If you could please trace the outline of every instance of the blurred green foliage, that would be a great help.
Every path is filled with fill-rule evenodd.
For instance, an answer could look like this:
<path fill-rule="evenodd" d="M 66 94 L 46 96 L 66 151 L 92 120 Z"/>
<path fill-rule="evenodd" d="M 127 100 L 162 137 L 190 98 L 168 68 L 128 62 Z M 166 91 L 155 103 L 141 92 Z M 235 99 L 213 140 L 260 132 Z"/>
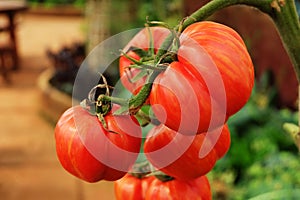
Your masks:
<path fill-rule="evenodd" d="M 114 13 L 111 16 L 111 35 L 130 29 L 135 28 L 142 28 L 148 19 L 150 21 L 162 21 L 166 22 L 170 27 L 174 26 L 180 22 L 178 20 L 182 19 L 182 0 L 111 0 L 110 5 L 111 3 L 111 13 Z"/>
<path fill-rule="evenodd" d="M 85 6 L 85 4 L 86 0 L 27 0 L 28 3 L 34 6 L 34 5 L 41 4 L 46 7 L 51 7 L 57 5 L 73 5 L 77 7 L 81 7 L 81 8 Z"/>
<path fill-rule="evenodd" d="M 267 192 L 274 191 L 292 189 L 300 189 L 300 173 L 299 171 L 300 167 L 299 156 L 288 152 L 280 152 L 272 154 L 266 156 L 266 158 L 258 162 L 256 162 L 247 169 L 244 180 L 240 183 L 240 187 L 244 194 L 239 199 L 247 199 Z M 300 197 L 298 195 L 298 200 Z"/>
<path fill-rule="evenodd" d="M 252 95 L 250 99 L 243 109 L 229 119 L 228 124 L 231 131 L 231 146 L 226 156 L 219 161 L 213 171 L 209 174 L 212 180 L 222 182 L 226 190 L 226 199 L 247 199 L 264 193 L 281 189 L 288 189 L 300 187 L 300 161 L 298 151 L 291 137 L 282 129 L 285 122 L 297 123 L 297 113 L 288 109 L 278 108 L 276 104 L 277 94 L 275 87 L 269 84 L 269 75 L 267 72 L 262 79 L 257 81 Z M 219 197 L 216 193 L 216 199 L 225 199 Z"/>

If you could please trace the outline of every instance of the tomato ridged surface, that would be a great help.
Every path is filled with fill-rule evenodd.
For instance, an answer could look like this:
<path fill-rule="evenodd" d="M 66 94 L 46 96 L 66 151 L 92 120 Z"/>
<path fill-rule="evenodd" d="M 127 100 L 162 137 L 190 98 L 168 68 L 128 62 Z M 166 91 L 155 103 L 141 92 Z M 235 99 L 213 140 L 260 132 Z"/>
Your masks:
<path fill-rule="evenodd" d="M 136 119 L 129 116 L 114 116 L 110 113 L 104 117 L 107 124 L 107 129 L 105 129 L 97 117 L 92 115 L 80 106 L 74 106 L 62 114 L 55 128 L 56 151 L 60 162 L 65 169 L 72 174 L 77 177 L 88 182 L 96 182 L 103 179 L 111 181 L 116 180 L 124 176 L 135 161 L 139 153 L 141 142 L 141 129 L 138 125 Z"/>
<path fill-rule="evenodd" d="M 144 151 L 147 158 L 154 167 L 170 176 L 174 177 L 181 180 L 190 180 L 205 175 L 211 170 L 212 170 L 218 160 L 224 156 L 230 147 L 230 133 L 227 125 L 214 129 L 213 131 L 193 136 L 189 136 L 183 135 L 161 124 L 151 129 L 144 143 Z"/>
<path fill-rule="evenodd" d="M 145 200 L 152 200 L 156 199 L 163 200 L 184 200 L 188 199 L 197 200 L 210 200 L 212 199 L 212 195 L 210 185 L 208 180 L 206 176 L 203 176 L 196 179 L 191 180 L 187 181 L 183 181 L 175 179 L 169 181 L 163 182 L 157 179 L 152 181 L 146 193 L 146 197 Z"/>

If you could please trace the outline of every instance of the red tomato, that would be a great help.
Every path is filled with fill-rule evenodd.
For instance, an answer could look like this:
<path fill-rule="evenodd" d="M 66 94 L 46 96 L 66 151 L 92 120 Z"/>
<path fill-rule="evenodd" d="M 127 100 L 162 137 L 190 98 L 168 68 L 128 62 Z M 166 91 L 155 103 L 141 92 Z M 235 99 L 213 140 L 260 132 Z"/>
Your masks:
<path fill-rule="evenodd" d="M 153 42 L 153 46 L 156 52 L 164 40 L 170 32 L 168 29 L 160 27 L 150 27 L 149 30 L 146 28 L 143 29 L 134 36 L 124 49 L 124 52 L 128 52 L 129 48 L 136 47 L 140 49 L 147 50 L 149 49 L 150 45 L 150 39 L 152 36 Z M 142 70 L 135 68 L 130 68 L 129 66 L 134 63 L 132 62 L 124 56 L 121 56 L 119 62 L 119 69 L 120 73 L 121 81 L 125 88 L 127 89 L 134 94 L 137 94 L 144 83 L 146 78 L 146 76 L 138 81 L 132 83 L 132 79 Z M 127 54 L 127 55 L 137 60 L 140 60 L 140 56 L 135 53 L 136 52 L 130 51 Z M 150 29 L 151 34 L 150 36 L 149 31 Z"/>
<path fill-rule="evenodd" d="M 141 144 L 141 129 L 135 118 L 126 115 L 118 116 L 114 116 L 110 113 L 104 117 L 107 125 L 107 129 L 104 129 L 97 117 L 92 115 L 80 106 L 74 106 L 63 113 L 56 125 L 55 130 L 56 150 L 59 161 L 66 170 L 77 177 L 88 182 L 96 182 L 103 179 L 111 181 L 116 180 L 124 176 L 135 161 L 139 152 Z"/>
<path fill-rule="evenodd" d="M 187 181 L 183 181 L 175 179 L 169 181 L 163 182 L 157 179 L 153 180 L 150 185 L 146 193 L 146 197 L 145 200 L 152 200 L 156 199 L 161 200 L 210 200 L 212 199 L 212 195 L 210 185 L 208 180 L 206 176 L 201 176 L 201 177 Z"/>
<path fill-rule="evenodd" d="M 145 195 L 148 188 L 151 183 L 155 178 L 156 177 L 152 176 L 141 178 L 136 177 L 130 174 L 126 174 L 125 176 L 115 182 L 114 185 L 115 196 L 117 200 L 143 200 L 145 199 Z"/>
<path fill-rule="evenodd" d="M 254 73 L 253 64 L 241 37 L 232 29 L 224 25 L 212 22 L 199 22 L 191 25 L 185 29 L 180 37 L 180 46 L 177 54 L 178 60 L 170 64 L 168 69 L 163 72 L 155 79 L 149 99 L 157 118 L 168 127 L 181 133 L 189 135 L 197 133 L 205 132 L 221 125 L 225 123 L 229 116 L 235 113 L 244 106 L 250 96 L 254 81 Z"/>
<path fill-rule="evenodd" d="M 178 58 L 180 62 L 190 65 L 195 68 L 196 68 L 202 77 L 208 77 L 210 72 L 211 73 L 218 70 L 224 83 L 224 87 L 226 94 L 226 112 L 229 116 L 235 113 L 243 107 L 249 98 L 254 84 L 254 68 L 250 56 L 242 39 L 237 32 L 227 26 L 218 23 L 206 21 L 207 22 L 201 22 L 195 23 L 189 26 L 184 30 L 180 39 L 181 45 L 178 51 Z M 212 69 L 209 65 L 205 66 L 206 61 L 203 61 L 203 65 L 199 64 L 194 65 L 196 61 L 194 52 L 197 48 L 195 44 L 191 44 L 190 38 L 191 39 L 203 48 L 211 58 L 215 65 L 217 70 Z M 213 84 L 212 82 L 207 84 Z"/>
<path fill-rule="evenodd" d="M 161 124 L 162 125 L 157 126 L 150 130 L 144 144 L 144 151 L 147 158 L 154 167 L 172 177 L 182 180 L 186 180 L 193 179 L 206 174 L 215 166 L 216 161 L 225 155 L 230 146 L 230 133 L 227 125 L 213 130 L 207 133 L 200 134 L 193 136 L 189 136 L 183 135 Z"/>
<path fill-rule="evenodd" d="M 170 128 L 186 135 L 193 135 L 204 132 L 209 128 L 214 128 L 224 124 L 227 120 L 227 117 L 224 112 L 225 110 L 218 106 L 218 103 L 211 98 L 204 81 L 200 81 L 194 74 L 190 72 L 186 66 L 179 62 L 172 62 L 167 69 L 156 78 L 152 87 L 152 90 L 150 94 L 149 99 L 156 117 L 163 123 Z M 214 105 L 214 109 L 212 109 L 212 105 Z M 211 120 L 213 114 L 213 121 Z"/>

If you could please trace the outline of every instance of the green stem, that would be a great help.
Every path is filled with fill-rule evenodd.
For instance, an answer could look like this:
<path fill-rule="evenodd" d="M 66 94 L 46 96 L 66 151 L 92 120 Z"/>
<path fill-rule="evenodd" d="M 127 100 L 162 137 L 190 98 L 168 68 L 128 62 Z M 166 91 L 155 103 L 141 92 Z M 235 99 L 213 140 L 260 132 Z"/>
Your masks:
<path fill-rule="evenodd" d="M 112 96 L 103 95 L 99 95 L 98 99 L 96 100 L 99 102 L 105 102 L 105 104 L 108 104 L 112 102 L 113 103 L 123 106 L 128 105 L 128 100 L 126 99 L 116 97 Z"/>
<path fill-rule="evenodd" d="M 122 108 L 115 113 L 117 114 L 128 113 L 129 111 L 129 114 L 133 115 L 137 114 L 141 107 L 143 106 L 149 95 L 152 87 L 153 82 L 158 75 L 160 74 L 161 70 L 156 70 L 152 72 L 152 73 L 148 78 L 147 82 L 145 84 L 141 89 L 138 94 L 129 99 L 125 99 L 112 96 L 108 96 L 103 94 L 98 96 L 97 101 L 101 106 L 105 105 L 109 105 L 110 103 L 114 103 L 119 105 L 124 108 Z"/>
<path fill-rule="evenodd" d="M 284 45 L 288 53 L 293 65 L 296 75 L 298 82 L 298 128 L 300 125 L 300 111 L 299 113 L 300 105 L 300 49 L 300 28 L 299 17 L 296 11 L 295 2 L 291 0 L 286 0 L 278 7 L 270 14 L 279 32 Z M 300 151 L 300 133 L 299 128 L 297 133 L 292 134 L 295 143 Z"/>
<path fill-rule="evenodd" d="M 299 83 L 300 81 L 300 28 L 299 17 L 297 13 L 294 1 L 290 0 L 286 0 L 281 6 L 279 3 L 277 9 L 273 9 L 271 13 L 268 14 L 272 17 L 272 18 L 279 32 L 284 45 L 289 55 L 294 67 L 298 81 Z"/>
<path fill-rule="evenodd" d="M 160 73 L 162 71 L 153 71 L 151 75 L 149 77 L 146 84 L 145 84 L 137 95 L 130 99 L 129 104 L 129 109 L 131 114 L 136 114 L 138 111 L 142 106 L 148 97 L 151 91 L 152 86 L 155 79 Z"/>
<path fill-rule="evenodd" d="M 227 1 L 221 0 L 213 0 L 206 4 L 198 10 L 186 18 L 183 23 L 181 28 L 183 30 L 188 26 L 196 22 L 201 21 L 205 19 L 213 14 L 217 11 L 229 6 L 242 4 L 250 6 L 255 7 L 266 13 L 270 12 L 272 8 L 270 6 L 274 0 L 225 0 Z M 177 25 L 176 30 L 180 29 Z"/>

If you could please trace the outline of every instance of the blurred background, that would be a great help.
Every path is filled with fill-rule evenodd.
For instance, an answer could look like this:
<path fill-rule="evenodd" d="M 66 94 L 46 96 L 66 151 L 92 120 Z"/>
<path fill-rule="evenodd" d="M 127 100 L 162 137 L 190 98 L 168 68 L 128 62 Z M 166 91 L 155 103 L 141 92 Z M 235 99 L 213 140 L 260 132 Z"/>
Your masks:
<path fill-rule="evenodd" d="M 159 20 L 167 22 L 171 26 L 175 26 L 183 18 L 210 1 L 208 0 L 31 0 L 24 1 L 0 0 L 0 104 L 0 198 L 4 200 L 33 200 L 37 199 L 56 200 L 62 199 L 75 200 L 90 200 L 95 199 L 110 200 L 114 199 L 112 183 L 103 181 L 95 184 L 88 184 L 80 181 L 63 170 L 56 157 L 53 133 L 55 123 L 62 112 L 72 105 L 72 87 L 78 69 L 81 63 L 97 44 L 113 35 L 130 29 L 143 27 L 147 17 L 151 20 Z M 275 28 L 269 17 L 257 10 L 246 6 L 232 6 L 216 13 L 208 19 L 225 24 L 233 28 L 243 37 L 255 65 L 256 85 L 250 100 L 244 108 L 229 120 L 229 125 L 232 135 L 232 144 L 228 153 L 209 175 L 215 199 L 246 199 L 271 191 L 300 188 L 300 165 L 298 151 L 291 138 L 282 128 L 283 123 L 288 122 L 297 123 L 297 81 L 291 63 Z M 118 78 L 117 63 L 106 75 L 112 83 Z M 296 1 L 298 12 L 300 9 L 299 0 Z"/>

